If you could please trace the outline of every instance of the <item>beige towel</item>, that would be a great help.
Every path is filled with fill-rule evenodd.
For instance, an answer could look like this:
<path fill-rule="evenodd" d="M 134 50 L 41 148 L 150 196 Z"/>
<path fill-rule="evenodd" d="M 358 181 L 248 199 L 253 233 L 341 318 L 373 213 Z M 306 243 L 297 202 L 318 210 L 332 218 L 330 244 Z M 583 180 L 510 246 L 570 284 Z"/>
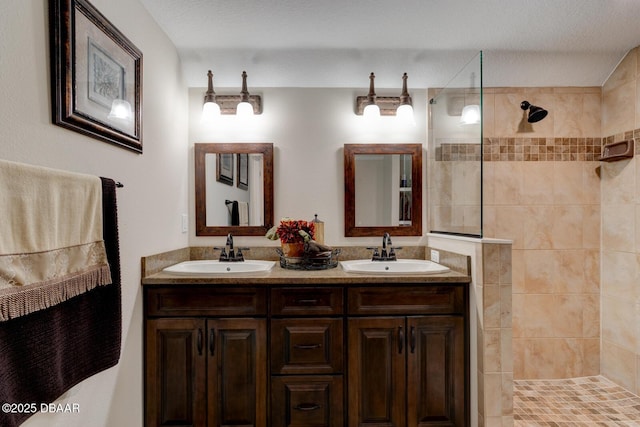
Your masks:
<path fill-rule="evenodd" d="M 239 224 L 241 226 L 248 226 L 249 224 L 249 206 L 248 202 L 238 201 Z"/>
<path fill-rule="evenodd" d="M 100 178 L 86 175 L 0 160 L 0 245 L 0 320 L 6 320 L 51 306 L 98 286 L 111 283 L 102 234 L 102 192 Z"/>

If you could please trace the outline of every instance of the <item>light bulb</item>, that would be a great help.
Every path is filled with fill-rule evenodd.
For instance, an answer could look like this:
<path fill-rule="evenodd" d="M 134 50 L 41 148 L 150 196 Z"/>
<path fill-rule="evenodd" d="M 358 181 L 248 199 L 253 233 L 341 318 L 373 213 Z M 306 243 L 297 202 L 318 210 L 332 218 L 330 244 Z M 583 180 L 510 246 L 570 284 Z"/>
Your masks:
<path fill-rule="evenodd" d="M 254 115 L 254 110 L 252 104 L 248 102 L 244 101 L 245 102 L 240 102 L 237 106 L 236 115 L 239 116 L 245 117 L 249 117 Z"/>
<path fill-rule="evenodd" d="M 396 116 L 399 121 L 404 124 L 411 125 L 415 125 L 415 121 L 413 107 L 409 104 L 404 104 L 397 107 Z"/>
<path fill-rule="evenodd" d="M 220 106 L 214 102 L 206 102 L 203 106 L 202 117 L 203 121 L 209 121 L 213 120 L 221 114 Z"/>
<path fill-rule="evenodd" d="M 380 110 L 377 104 L 369 104 L 364 108 L 363 113 L 363 117 L 368 120 L 374 119 L 380 117 Z"/>

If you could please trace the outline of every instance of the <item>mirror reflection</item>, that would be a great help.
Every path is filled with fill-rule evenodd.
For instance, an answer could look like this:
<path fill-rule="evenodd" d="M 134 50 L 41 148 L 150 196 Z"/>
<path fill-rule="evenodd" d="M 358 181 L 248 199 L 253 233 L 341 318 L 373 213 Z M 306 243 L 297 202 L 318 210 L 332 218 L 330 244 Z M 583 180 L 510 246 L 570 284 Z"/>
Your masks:
<path fill-rule="evenodd" d="M 378 236 L 385 232 L 397 235 L 412 236 L 420 236 L 422 229 L 422 144 L 345 144 L 344 149 L 345 198 L 345 236 Z"/>
<path fill-rule="evenodd" d="M 355 156 L 355 222 L 357 227 L 370 226 L 411 226 L 412 191 L 411 156 L 407 154 L 361 154 Z"/>
<path fill-rule="evenodd" d="M 205 157 L 205 177 L 207 185 L 206 198 L 206 223 L 207 227 L 226 226 L 264 226 L 264 214 L 263 155 L 254 153 L 207 153 Z"/>
<path fill-rule="evenodd" d="M 233 234 L 238 235 L 263 235 L 273 224 L 273 144 L 211 143 L 199 143 L 194 145 L 195 157 L 196 223 L 196 236 Z"/>

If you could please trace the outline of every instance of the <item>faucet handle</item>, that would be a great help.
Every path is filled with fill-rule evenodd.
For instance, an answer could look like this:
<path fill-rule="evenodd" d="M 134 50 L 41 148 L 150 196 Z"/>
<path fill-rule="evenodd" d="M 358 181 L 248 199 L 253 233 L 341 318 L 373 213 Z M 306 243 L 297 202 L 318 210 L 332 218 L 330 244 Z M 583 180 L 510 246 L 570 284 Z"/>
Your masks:
<path fill-rule="evenodd" d="M 397 258 L 395 251 L 397 249 L 399 250 L 403 248 L 401 247 L 394 247 L 392 246 L 389 252 L 388 256 L 389 260 L 396 260 Z"/>
<path fill-rule="evenodd" d="M 373 250 L 372 259 L 379 258 L 379 256 L 380 256 L 378 251 L 378 247 L 366 247 L 366 249 L 371 250 Z"/>
<path fill-rule="evenodd" d="M 214 250 L 218 250 L 222 251 L 220 253 L 219 260 L 222 261 L 228 259 L 228 257 L 226 253 L 226 248 L 224 247 L 213 247 Z"/>
<path fill-rule="evenodd" d="M 251 249 L 248 247 L 241 247 L 237 248 L 235 256 L 238 260 L 244 261 L 244 258 L 243 251 L 248 251 Z"/>

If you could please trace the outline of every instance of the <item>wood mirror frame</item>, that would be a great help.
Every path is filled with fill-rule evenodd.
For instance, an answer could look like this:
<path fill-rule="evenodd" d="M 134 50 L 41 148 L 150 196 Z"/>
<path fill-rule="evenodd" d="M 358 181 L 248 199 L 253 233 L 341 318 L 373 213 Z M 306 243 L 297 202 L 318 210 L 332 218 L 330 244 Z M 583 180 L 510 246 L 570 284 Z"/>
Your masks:
<path fill-rule="evenodd" d="M 422 236 L 422 144 L 344 144 L 344 179 L 345 183 L 344 204 L 345 236 L 349 237 L 372 236 L 381 236 L 386 232 L 398 236 Z M 355 156 L 359 154 L 411 154 L 412 201 L 411 216 L 411 225 L 403 226 L 355 226 Z"/>
<path fill-rule="evenodd" d="M 196 236 L 220 236 L 230 234 L 241 236 L 264 236 L 273 225 L 274 210 L 273 165 L 273 143 L 195 143 L 194 148 L 195 172 L 195 206 Z M 206 154 L 263 154 L 263 160 L 264 221 L 262 226 L 207 226 L 206 199 L 206 181 L 205 158 Z"/>

